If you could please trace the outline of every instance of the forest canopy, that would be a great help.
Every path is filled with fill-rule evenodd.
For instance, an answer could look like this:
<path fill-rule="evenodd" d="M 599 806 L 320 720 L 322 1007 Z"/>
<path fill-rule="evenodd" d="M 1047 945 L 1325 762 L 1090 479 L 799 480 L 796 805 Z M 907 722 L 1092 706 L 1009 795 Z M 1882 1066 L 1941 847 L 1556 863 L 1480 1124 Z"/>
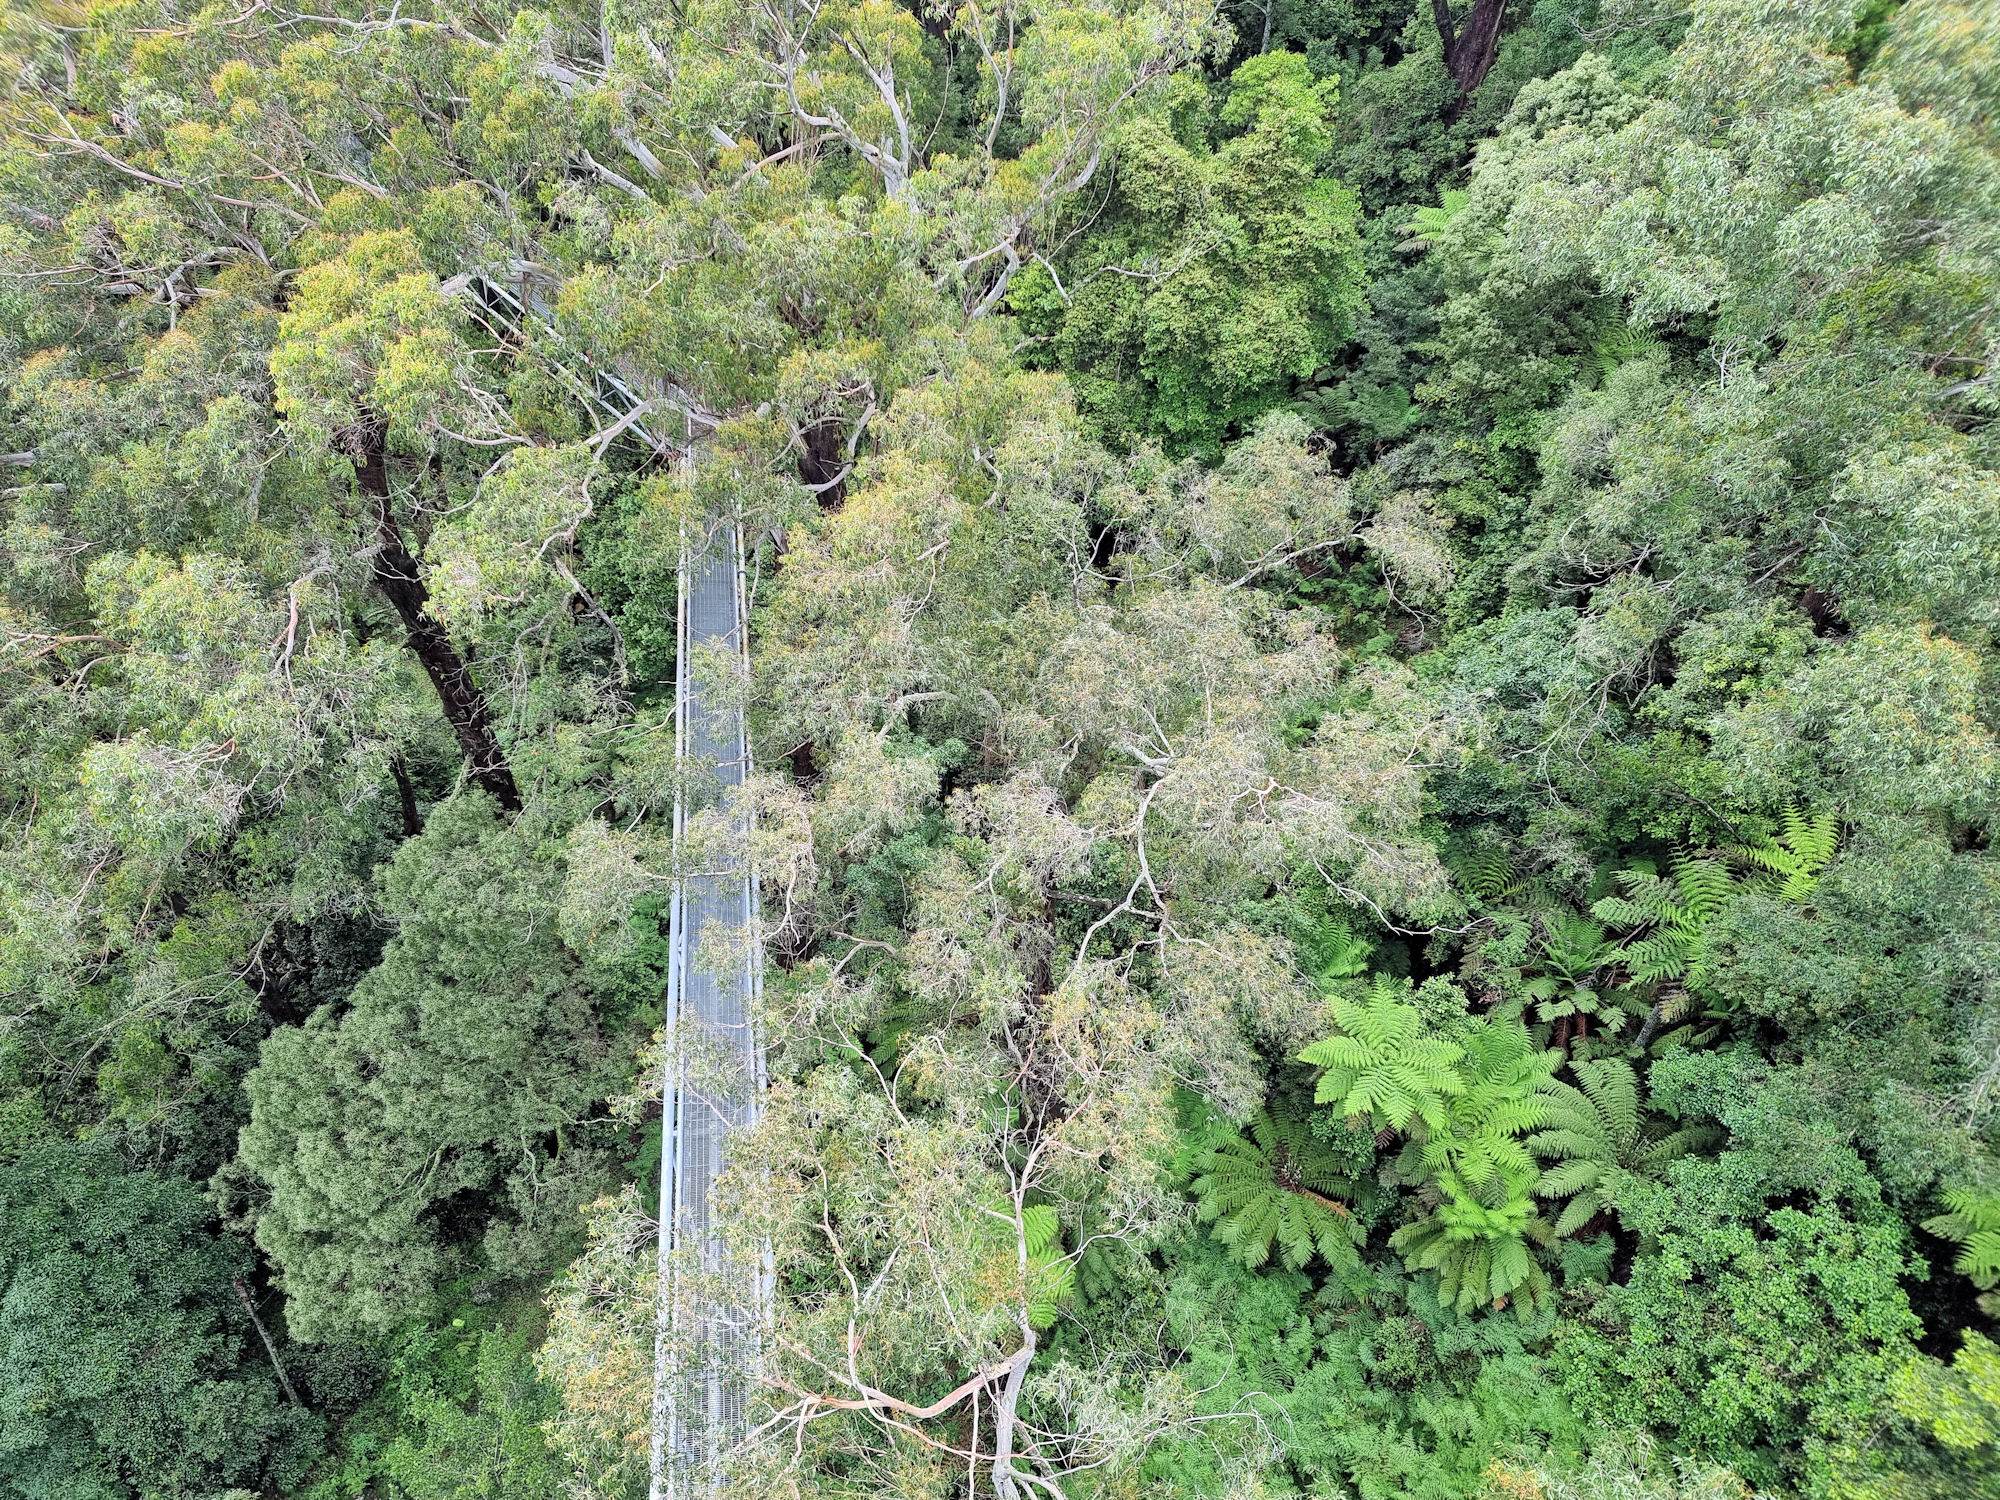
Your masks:
<path fill-rule="evenodd" d="M 673 892 L 745 827 L 762 911 L 762 1117 L 733 1138 L 713 1210 L 762 1287 L 743 1435 L 705 1485 L 744 1499 L 1958 1500 L 2000 1484 L 2000 167 L 2000 8 L 1978 0 L 502 0 L 9 0 L 0 126 L 0 1492 L 30 1500 L 268 1496 L 634 1500 L 648 1491 L 665 1070 L 703 1065 L 668 1022 Z M 747 676 L 677 634 L 690 538 L 740 539 L 749 609 Z M 751 771 L 726 797 L 676 742 L 677 682 L 742 703 Z"/>

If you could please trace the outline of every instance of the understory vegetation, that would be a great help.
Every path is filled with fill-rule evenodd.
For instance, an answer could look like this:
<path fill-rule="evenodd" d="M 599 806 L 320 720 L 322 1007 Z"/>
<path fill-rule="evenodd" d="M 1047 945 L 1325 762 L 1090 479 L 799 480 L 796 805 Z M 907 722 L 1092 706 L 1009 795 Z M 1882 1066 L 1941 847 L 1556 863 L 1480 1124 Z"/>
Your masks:
<path fill-rule="evenodd" d="M 2000 1486 L 2000 204 L 2000 7 L 1969 0 L 497 0 L 11 0 L 0 157 L 0 1493 L 37 1499 L 643 1496 L 652 1423 L 662 1068 L 702 1062 L 665 1024 L 670 891 L 754 821 L 770 1089 L 716 1189 L 718 1222 L 767 1286 L 744 1435 L 714 1482 L 744 1499 L 1951 1500 Z M 751 670 L 675 656 L 682 551 L 734 528 L 747 558 Z M 729 800 L 675 754 L 676 671 L 744 701 L 755 769 Z"/>

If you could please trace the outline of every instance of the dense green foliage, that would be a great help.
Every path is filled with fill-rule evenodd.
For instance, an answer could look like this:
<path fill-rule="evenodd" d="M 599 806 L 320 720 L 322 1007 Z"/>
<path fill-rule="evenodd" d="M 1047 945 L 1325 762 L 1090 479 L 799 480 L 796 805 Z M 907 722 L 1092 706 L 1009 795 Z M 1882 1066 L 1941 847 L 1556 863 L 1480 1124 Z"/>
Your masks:
<path fill-rule="evenodd" d="M 0 1336 L 0 1478 L 12 1493 L 37 1496 L 114 1496 L 130 1485 L 151 1494 L 297 1484 L 320 1436 L 320 1418 L 287 1404 L 233 1291 L 252 1268 L 248 1247 L 213 1234 L 213 1213 L 195 1186 L 129 1164 L 111 1143 L 48 1140 L 0 1167 L 0 1306 L 5 1312 Z"/>
<path fill-rule="evenodd" d="M 745 1438 L 714 1492 L 756 1498 L 1936 1500 L 2000 1492 L 2000 395 L 2000 9 L 1977 0 L 1266 0 L 608 0 L 603 6 L 19 0 L 0 28 L 0 474 L 0 1492 L 27 1497 L 636 1497 L 648 1482 L 663 1067 L 702 1078 L 702 1038 L 661 1032 L 668 893 L 749 848 L 763 892 L 769 1090 L 714 1199 L 728 1254 L 677 1271 L 768 1285 Z M 750 780 L 727 800 L 675 751 L 675 672 L 734 694 L 726 663 L 675 659 L 682 550 L 723 526 L 741 536 L 751 581 Z"/>

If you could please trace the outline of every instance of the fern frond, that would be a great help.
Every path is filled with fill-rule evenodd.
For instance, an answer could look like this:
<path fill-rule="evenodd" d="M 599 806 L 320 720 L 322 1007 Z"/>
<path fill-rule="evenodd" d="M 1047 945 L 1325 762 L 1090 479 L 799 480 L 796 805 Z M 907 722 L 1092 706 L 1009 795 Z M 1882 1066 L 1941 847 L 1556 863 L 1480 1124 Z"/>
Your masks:
<path fill-rule="evenodd" d="M 1809 817 L 1795 805 L 1788 805 L 1781 814 L 1782 829 L 1780 840 L 1815 874 L 1831 861 L 1839 842 L 1840 820 L 1833 812 L 1823 812 Z"/>
<path fill-rule="evenodd" d="M 1340 996 L 1335 1002 L 1335 1018 L 1343 1033 L 1310 1045 L 1299 1054 L 1301 1060 L 1325 1070 L 1316 1085 L 1315 1103 L 1336 1105 L 1344 1114 L 1373 1117 L 1400 1131 L 1415 1117 L 1433 1123 L 1441 1118 L 1442 1099 L 1461 1088 L 1455 1065 L 1463 1050 L 1455 1044 L 1425 1035 L 1421 1014 L 1405 1000 L 1406 989 L 1379 975 L 1363 1001 Z"/>
<path fill-rule="evenodd" d="M 1551 1079 L 1543 1090 L 1548 1108 L 1544 1128 L 1535 1138 L 1557 1132 L 1566 1132 L 1595 1141 L 1601 1141 L 1607 1150 L 1616 1149 L 1605 1134 L 1602 1114 L 1588 1096 L 1571 1084 Z"/>
<path fill-rule="evenodd" d="M 1570 1198 L 1553 1225 L 1552 1232 L 1557 1238 L 1568 1238 L 1589 1223 L 1605 1207 L 1602 1195 L 1595 1191 L 1583 1191 Z"/>
<path fill-rule="evenodd" d="M 1070 1299 L 1076 1289 L 1075 1265 L 1052 1250 L 1030 1261 L 1030 1289 L 1027 1300 L 1027 1315 L 1030 1325 L 1038 1330 L 1046 1330 L 1054 1324 L 1062 1304 Z"/>
<path fill-rule="evenodd" d="M 1620 365 L 1645 356 L 1661 347 L 1659 341 L 1650 331 L 1626 324 L 1616 327 L 1599 340 L 1592 351 L 1592 357 L 1601 378 L 1608 379 L 1612 371 Z"/>
<path fill-rule="evenodd" d="M 1528 1137 L 1524 1144 L 1534 1155 L 1550 1162 L 1534 1186 L 1537 1197 L 1570 1197 L 1550 1232 L 1559 1238 L 1576 1232 L 1606 1206 L 1607 1181 L 1619 1171 L 1651 1169 L 1669 1158 L 1660 1141 L 1648 1139 L 1636 1072 L 1623 1058 L 1604 1058 L 1570 1064 L 1579 1086 L 1556 1083 L 1549 1092 L 1550 1126 Z M 1684 1151 L 1700 1138 L 1691 1128 L 1677 1133 L 1677 1147 Z"/>
<path fill-rule="evenodd" d="M 1044 1254 L 1056 1240 L 1060 1229 L 1057 1215 L 1053 1209 L 1043 1205 L 1034 1205 L 1024 1209 L 1021 1216 L 1023 1240 L 1027 1255 L 1032 1258 Z"/>
<path fill-rule="evenodd" d="M 1603 1177 L 1605 1164 L 1599 1160 L 1580 1159 L 1569 1161 L 1544 1173 L 1532 1189 L 1538 1197 L 1568 1197 L 1596 1187 Z"/>
<path fill-rule="evenodd" d="M 1642 983 L 1685 977 L 1690 967 L 1690 944 L 1684 934 L 1671 930 L 1658 932 L 1631 945 L 1623 952 L 1633 980 Z"/>
<path fill-rule="evenodd" d="M 1414 210 L 1411 218 L 1403 228 L 1412 236 L 1398 248 L 1428 249 L 1470 199 L 1466 191 L 1447 189 L 1440 193 L 1440 205 L 1420 207 Z"/>
<path fill-rule="evenodd" d="M 1525 1241 L 1518 1238 L 1508 1238 L 1497 1242 L 1493 1247 L 1488 1274 L 1488 1291 L 1493 1300 L 1508 1295 L 1527 1280 L 1531 1261 Z"/>
<path fill-rule="evenodd" d="M 1372 942 L 1356 934 L 1349 923 L 1339 918 L 1330 918 L 1320 936 L 1327 958 L 1319 972 L 1322 980 L 1335 980 L 1355 977 L 1366 972 L 1367 960 L 1375 947 Z"/>
<path fill-rule="evenodd" d="M 1469 892 L 1485 901 L 1498 902 L 1517 892 L 1524 883 L 1517 877 L 1512 860 L 1504 850 L 1486 845 L 1468 853 L 1459 861 L 1461 876 Z"/>
<path fill-rule="evenodd" d="M 1693 927 L 1701 925 L 1727 904 L 1734 893 L 1734 886 L 1727 868 L 1717 860 L 1703 857 L 1680 856 L 1673 862 L 1673 879 L 1684 924 Z"/>
<path fill-rule="evenodd" d="M 1030 1326 L 1043 1331 L 1053 1325 L 1062 1304 L 1076 1292 L 1076 1272 L 1061 1245 L 1059 1220 L 1055 1210 L 1045 1205 L 1029 1205 L 1020 1211 L 1017 1243 L 1013 1202 L 1002 1198 L 983 1209 L 981 1221 L 993 1247 L 993 1256 L 1010 1267 L 1017 1266 L 1023 1249 L 1027 1260 L 1027 1277 L 1020 1289 Z"/>
<path fill-rule="evenodd" d="M 1316 1254 L 1336 1268 L 1352 1263 L 1362 1230 L 1348 1206 L 1329 1195 L 1331 1190 L 1348 1182 L 1336 1156 L 1303 1122 L 1261 1110 L 1251 1123 L 1248 1136 L 1218 1133 L 1195 1159 L 1198 1174 L 1192 1184 L 1199 1218 L 1216 1226 L 1212 1233 L 1245 1265 L 1254 1268 L 1267 1262 L 1275 1244 L 1284 1263 L 1294 1270 L 1302 1267 Z"/>
<path fill-rule="evenodd" d="M 1954 1188 L 1946 1191 L 1944 1199 L 1953 1212 L 1948 1218 L 1963 1225 L 1967 1232 L 2000 1231 L 2000 1194 L 1986 1193 L 1964 1188 Z"/>
<path fill-rule="evenodd" d="M 1713 1127 L 1686 1126 L 1645 1144 L 1637 1154 L 1635 1164 L 1646 1171 L 1653 1172 L 1694 1152 L 1718 1144 L 1722 1133 Z"/>
<path fill-rule="evenodd" d="M 1600 922 L 1568 909 L 1558 909 L 1544 914 L 1543 925 L 1546 935 L 1543 945 L 1543 956 L 1566 977 L 1582 978 L 1603 963 L 1612 950 L 1605 940 L 1605 931 Z"/>
<path fill-rule="evenodd" d="M 1573 1065 L 1572 1071 L 1602 1124 L 1605 1137 L 1623 1147 L 1637 1140 L 1640 1126 L 1640 1110 L 1636 1075 L 1630 1063 L 1621 1058 L 1609 1057 Z"/>
<path fill-rule="evenodd" d="M 1615 1147 L 1600 1134 L 1566 1130 L 1538 1131 L 1523 1143 L 1532 1154 L 1569 1163 L 1583 1162 L 1595 1166 L 1609 1165 L 1616 1161 Z M 1547 1183 L 1559 1168 L 1544 1173 L 1543 1181 Z"/>
<path fill-rule="evenodd" d="M 1601 898 L 1592 903 L 1591 911 L 1598 919 L 1615 926 L 1629 928 L 1644 926 L 1655 920 L 1657 910 L 1627 897 L 1614 895 Z"/>
<path fill-rule="evenodd" d="M 1834 814 L 1825 813 L 1809 816 L 1795 805 L 1787 805 L 1780 814 L 1780 832 L 1775 840 L 1769 839 L 1731 851 L 1743 860 L 1778 877 L 1778 896 L 1789 901 L 1804 901 L 1816 887 L 1820 875 L 1838 848 L 1840 822 Z"/>
<path fill-rule="evenodd" d="M 1969 1276 L 1981 1290 L 1990 1290 L 2000 1283 L 2000 1194 L 1984 1193 L 1969 1189 L 1956 1188 L 1946 1191 L 1945 1200 L 1952 1212 L 1924 1221 L 1924 1228 L 1937 1236 L 1959 1242 L 1963 1248 L 1955 1263 L 1955 1269 Z"/>

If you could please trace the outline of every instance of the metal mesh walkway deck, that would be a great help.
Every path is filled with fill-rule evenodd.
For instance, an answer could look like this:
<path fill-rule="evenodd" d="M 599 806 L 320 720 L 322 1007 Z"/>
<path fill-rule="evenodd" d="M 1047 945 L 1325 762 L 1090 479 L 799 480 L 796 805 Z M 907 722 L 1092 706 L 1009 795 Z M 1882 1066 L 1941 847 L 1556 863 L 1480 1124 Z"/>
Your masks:
<path fill-rule="evenodd" d="M 724 1164 L 728 1137 L 756 1119 L 765 1076 L 752 1016 L 761 969 L 755 883 L 747 858 L 747 813 L 731 808 L 730 858 L 724 868 L 684 874 L 672 909 L 668 1017 L 674 1045 L 665 1095 L 661 1239 L 665 1309 L 657 1372 L 652 1500 L 697 1493 L 711 1484 L 716 1461 L 743 1429 L 746 1370 L 753 1338 L 757 1269 L 743 1265 L 738 1296 L 717 1299 L 713 1287 L 732 1270 L 712 1219 L 711 1190 Z M 749 770 L 746 741 L 737 695 L 717 691 L 716 672 L 745 672 L 745 604 L 737 536 L 725 529 L 683 566 L 676 736 L 685 767 L 712 771 L 724 807 Z M 677 844 L 686 827 L 687 794 L 676 807 Z"/>
<path fill-rule="evenodd" d="M 756 879 L 748 857 L 748 812 L 735 808 L 726 855 L 705 872 L 679 874 L 672 906 L 666 1016 L 672 1045 L 664 1086 L 659 1256 L 662 1273 L 654 1375 L 649 1500 L 691 1497 L 714 1487 L 720 1457 L 742 1433 L 746 1391 L 760 1309 L 770 1290 L 763 1257 L 738 1258 L 733 1264 L 712 1220 L 711 1193 L 725 1162 L 728 1137 L 757 1118 L 766 1075 L 752 1019 L 762 970 Z M 725 807 L 750 765 L 739 693 L 718 690 L 712 667 L 747 677 L 747 610 L 739 535 L 721 527 L 681 560 L 675 740 L 682 770 L 708 770 Z M 471 294 L 475 317 L 520 335 L 531 320 L 572 368 L 576 391 L 613 419 L 610 433 L 628 430 L 662 457 L 678 451 L 640 421 L 650 413 L 687 409 L 678 392 L 618 360 L 609 369 L 564 340 L 555 327 L 546 271 L 517 261 L 506 276 L 469 271 L 446 287 Z M 685 773 L 673 813 L 677 864 L 691 802 Z M 692 439 L 677 450 L 692 464 Z"/>

